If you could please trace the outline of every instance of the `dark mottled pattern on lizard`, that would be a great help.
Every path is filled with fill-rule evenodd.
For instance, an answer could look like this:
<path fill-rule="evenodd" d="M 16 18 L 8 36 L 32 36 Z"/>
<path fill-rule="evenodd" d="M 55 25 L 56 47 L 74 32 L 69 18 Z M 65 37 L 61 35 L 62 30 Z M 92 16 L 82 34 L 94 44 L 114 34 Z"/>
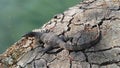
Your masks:
<path fill-rule="evenodd" d="M 64 47 L 66 44 L 63 40 L 59 38 L 60 37 L 56 35 L 52 32 L 30 32 L 27 34 L 23 36 L 26 37 L 35 37 L 39 42 L 43 42 L 44 43 L 44 47 L 43 51 L 46 52 L 51 50 L 52 49 L 57 47 L 64 48 Z"/>
<path fill-rule="evenodd" d="M 74 51 L 83 50 L 88 48 L 92 46 L 93 45 L 97 44 L 100 40 L 101 33 L 98 26 L 94 27 L 90 27 L 88 24 L 86 27 L 85 25 L 85 29 L 78 32 L 72 37 L 72 40 L 64 41 L 62 40 L 64 39 L 62 39 L 57 35 L 52 32 L 30 32 L 23 36 L 26 37 L 34 37 L 39 40 L 39 41 L 44 43 L 44 50 L 43 48 L 44 53 L 47 52 L 56 47 L 58 47 L 72 51 Z"/>
<path fill-rule="evenodd" d="M 64 47 L 68 50 L 75 51 L 83 50 L 88 48 L 94 45 L 95 45 L 100 41 L 101 37 L 101 32 L 98 25 L 95 25 L 95 27 L 91 27 L 90 25 L 85 25 L 85 26 L 84 30 L 82 30 L 78 32 L 74 35 L 72 40 L 71 41 L 71 42 L 68 41 L 67 43 L 71 44 L 69 45 L 64 45 L 67 47 Z"/>

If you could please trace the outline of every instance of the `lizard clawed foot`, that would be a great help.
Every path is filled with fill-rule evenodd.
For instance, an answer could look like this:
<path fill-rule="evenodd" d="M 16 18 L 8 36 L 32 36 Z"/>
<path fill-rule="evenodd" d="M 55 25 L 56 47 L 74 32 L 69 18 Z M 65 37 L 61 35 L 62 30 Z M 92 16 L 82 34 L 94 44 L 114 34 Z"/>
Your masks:
<path fill-rule="evenodd" d="M 44 54 L 45 56 L 46 51 L 43 49 L 37 52 L 41 54 L 41 58 Z"/>

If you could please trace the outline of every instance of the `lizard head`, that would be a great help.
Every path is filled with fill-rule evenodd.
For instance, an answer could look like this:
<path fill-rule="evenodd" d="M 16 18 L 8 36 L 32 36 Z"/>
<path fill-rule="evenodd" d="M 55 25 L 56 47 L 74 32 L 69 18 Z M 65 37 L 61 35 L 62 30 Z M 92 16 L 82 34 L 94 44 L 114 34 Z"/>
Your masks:
<path fill-rule="evenodd" d="M 44 33 L 38 32 L 28 32 L 28 33 L 22 36 L 23 37 L 39 37 Z"/>
<path fill-rule="evenodd" d="M 36 33 L 34 32 L 28 32 L 28 33 L 22 36 L 23 37 L 35 37 Z"/>

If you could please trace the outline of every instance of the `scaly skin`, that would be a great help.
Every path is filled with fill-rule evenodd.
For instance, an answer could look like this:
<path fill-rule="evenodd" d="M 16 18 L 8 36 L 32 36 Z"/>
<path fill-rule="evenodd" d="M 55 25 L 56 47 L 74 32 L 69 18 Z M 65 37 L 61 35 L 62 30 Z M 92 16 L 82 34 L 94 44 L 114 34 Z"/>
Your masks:
<path fill-rule="evenodd" d="M 26 37 L 35 37 L 39 42 L 43 42 L 44 44 L 44 50 L 43 48 L 44 53 L 56 47 L 64 48 L 66 44 L 63 40 L 53 33 L 51 32 L 46 33 L 38 32 L 30 32 L 27 34 L 23 36 Z"/>
<path fill-rule="evenodd" d="M 97 27 L 91 28 L 87 27 L 87 28 L 83 30 L 76 33 L 73 37 L 72 41 L 71 42 L 66 42 L 69 44 L 70 43 L 71 45 L 65 45 L 65 47 L 67 50 L 76 51 L 83 50 L 89 48 L 94 45 L 95 45 L 100 41 L 101 37 L 101 32 L 99 28 L 99 26 L 95 26 Z"/>
<path fill-rule="evenodd" d="M 101 33 L 101 31 L 100 31 L 98 26 L 91 28 L 89 27 L 91 26 L 85 26 L 85 29 L 81 31 L 80 31 L 74 35 L 72 41 L 71 42 L 69 41 L 66 42 L 58 36 L 56 35 L 52 32 L 47 32 L 49 33 L 45 32 L 44 33 L 40 32 L 31 32 L 23 36 L 26 37 L 34 37 L 39 41 L 44 43 L 44 47 L 45 47 L 43 50 L 44 54 L 45 53 L 56 47 L 58 47 L 66 49 L 70 51 L 77 51 L 86 49 L 96 44 L 100 41 Z"/>

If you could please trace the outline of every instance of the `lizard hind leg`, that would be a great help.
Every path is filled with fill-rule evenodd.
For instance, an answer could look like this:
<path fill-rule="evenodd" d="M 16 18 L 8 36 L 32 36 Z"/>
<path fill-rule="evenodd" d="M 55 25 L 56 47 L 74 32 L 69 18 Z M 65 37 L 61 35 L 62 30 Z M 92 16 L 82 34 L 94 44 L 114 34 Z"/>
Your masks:
<path fill-rule="evenodd" d="M 56 48 L 51 46 L 51 45 L 44 44 L 44 47 L 42 51 L 41 51 L 44 55 L 45 53 L 50 54 L 54 54 L 59 52 L 64 49 L 62 48 L 56 47 Z"/>
<path fill-rule="evenodd" d="M 41 54 L 41 56 L 45 55 L 45 53 L 46 53 L 52 49 L 51 46 L 47 46 L 49 47 L 46 47 L 39 51 Z"/>
<path fill-rule="evenodd" d="M 44 44 L 44 47 L 42 51 L 43 53 L 47 53 L 49 51 L 53 49 L 54 48 L 50 45 Z"/>

